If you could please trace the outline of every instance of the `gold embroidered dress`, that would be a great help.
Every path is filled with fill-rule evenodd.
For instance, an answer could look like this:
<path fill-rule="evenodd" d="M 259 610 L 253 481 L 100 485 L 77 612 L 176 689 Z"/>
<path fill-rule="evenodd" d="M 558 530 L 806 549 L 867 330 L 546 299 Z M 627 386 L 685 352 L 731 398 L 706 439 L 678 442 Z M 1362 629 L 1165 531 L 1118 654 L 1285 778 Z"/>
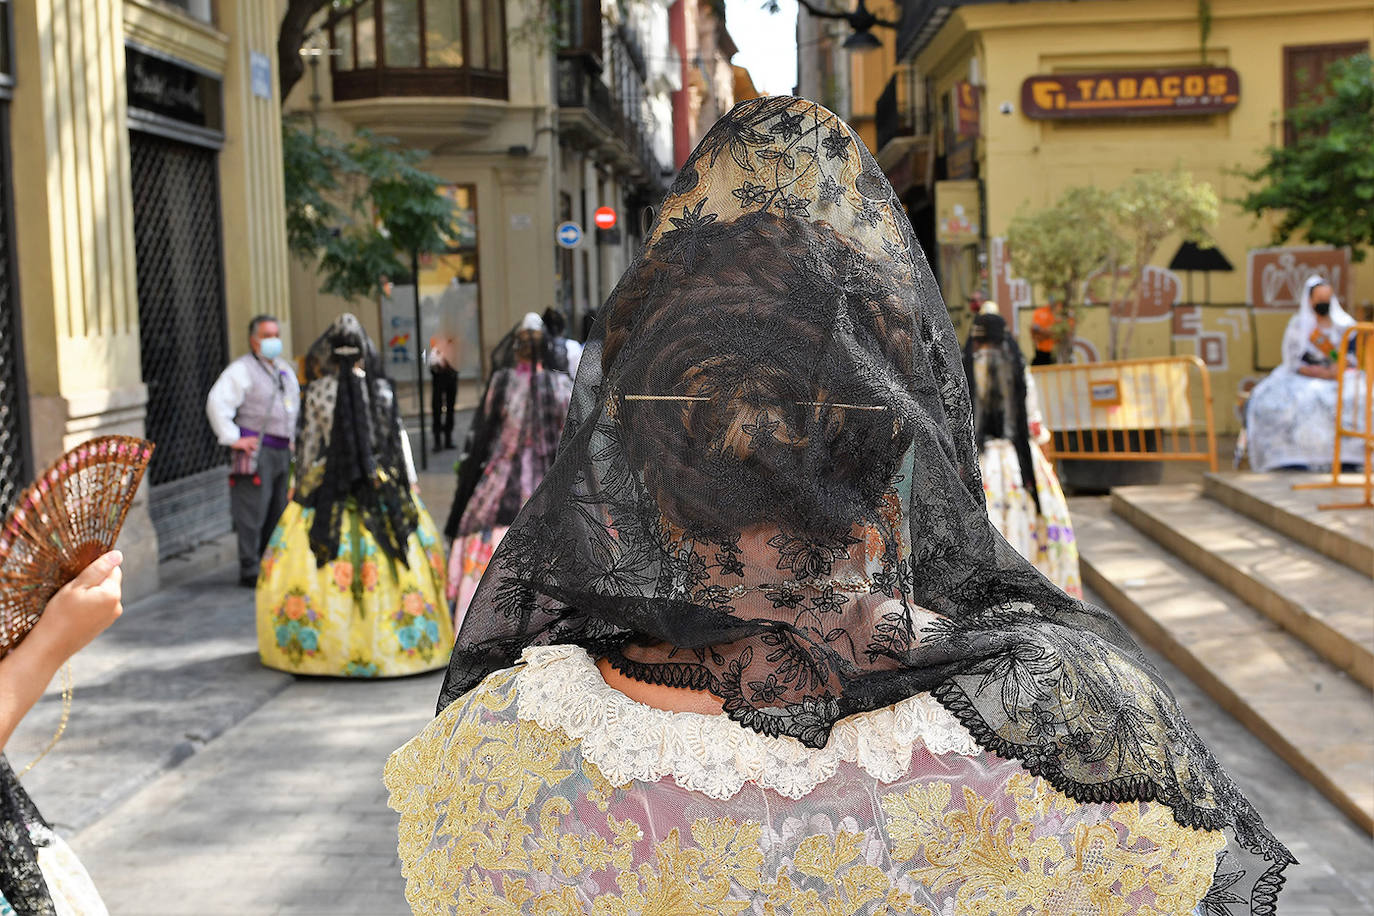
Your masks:
<path fill-rule="evenodd" d="M 392 755 L 384 771 L 392 807 L 401 813 L 399 849 L 408 902 L 415 914 L 562 914 L 737 913 L 1080 914 L 1178 914 L 1192 912 L 1208 889 L 1224 836 L 1178 825 L 1167 807 L 1153 802 L 1075 803 L 1015 763 L 981 751 L 955 718 L 927 694 L 841 721 L 826 748 L 814 751 L 787 737 L 768 738 L 718 715 L 664 712 L 634 702 L 606 684 L 586 650 L 570 646 L 527 648 L 521 665 L 493 674 Z"/>

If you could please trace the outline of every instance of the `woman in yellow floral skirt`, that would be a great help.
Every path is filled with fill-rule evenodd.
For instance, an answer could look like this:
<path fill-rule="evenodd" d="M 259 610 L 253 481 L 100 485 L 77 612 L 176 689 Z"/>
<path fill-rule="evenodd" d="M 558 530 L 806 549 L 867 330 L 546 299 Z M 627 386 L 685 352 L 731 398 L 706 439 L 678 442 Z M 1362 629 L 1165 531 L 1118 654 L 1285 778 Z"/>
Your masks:
<path fill-rule="evenodd" d="M 295 673 L 355 677 L 389 677 L 432 670 L 446 665 L 454 637 L 444 597 L 445 567 L 440 536 L 414 490 L 415 474 L 392 388 L 382 372 L 378 353 L 355 317 L 345 313 L 312 347 L 306 361 L 307 386 L 296 445 L 297 488 L 263 555 L 257 589 L 257 626 L 261 659 L 265 666 Z"/>

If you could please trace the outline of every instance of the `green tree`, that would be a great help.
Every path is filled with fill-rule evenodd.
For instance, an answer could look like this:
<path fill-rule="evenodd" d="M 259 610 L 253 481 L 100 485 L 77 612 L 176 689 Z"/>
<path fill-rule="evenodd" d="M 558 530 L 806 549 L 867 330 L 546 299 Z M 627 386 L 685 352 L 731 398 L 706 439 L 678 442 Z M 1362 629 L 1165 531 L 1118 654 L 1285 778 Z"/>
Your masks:
<path fill-rule="evenodd" d="M 1219 218 L 1219 201 L 1210 184 L 1194 181 L 1189 173 L 1152 171 L 1135 175 L 1117 189 L 1106 191 L 1090 186 L 1069 187 L 1048 209 L 1018 213 L 1009 227 L 1007 238 L 1014 270 L 1052 300 L 1063 301 L 1068 315 L 1055 329 L 1059 359 L 1067 360 L 1071 346 L 1070 330 L 1095 278 L 1105 278 L 1110 314 L 1109 350 L 1111 359 L 1127 359 L 1140 307 L 1140 283 L 1145 267 L 1151 263 L 1165 240 L 1176 234 L 1205 247 L 1211 244 L 1206 234 Z"/>
<path fill-rule="evenodd" d="M 1219 219 L 1220 200 L 1210 184 L 1195 181 L 1189 173 L 1177 170 L 1171 172 L 1153 171 L 1136 174 L 1110 194 L 1106 213 L 1121 244 L 1124 255 L 1110 270 L 1111 292 L 1108 298 L 1111 310 L 1109 346 L 1112 360 L 1128 358 L 1141 303 L 1140 284 L 1145 267 L 1151 263 L 1165 240 L 1177 235 L 1202 247 L 1211 247 L 1208 231 Z M 1125 276 L 1124 289 L 1118 280 Z"/>
<path fill-rule="evenodd" d="M 1254 171 L 1241 173 L 1257 187 L 1237 202 L 1243 211 L 1256 215 L 1276 214 L 1273 242 L 1281 245 L 1297 234 L 1314 243 L 1350 247 L 1354 261 L 1363 261 L 1368 246 L 1374 244 L 1374 61 L 1366 52 L 1331 64 L 1316 99 L 1307 101 L 1287 112 L 1295 138 L 1288 146 L 1266 148 L 1264 163 Z"/>
<path fill-rule="evenodd" d="M 1071 328 L 1083 299 L 1087 279 L 1096 272 L 1109 269 L 1119 258 L 1121 245 L 1104 216 L 1112 207 L 1110 194 L 1090 186 L 1070 187 L 1049 207 L 1036 211 L 1023 210 L 1014 217 L 1006 234 L 1014 271 L 1052 301 L 1057 300 L 1064 302 L 1066 318 L 1053 329 L 1058 360 L 1068 361 L 1072 346 Z"/>
<path fill-rule="evenodd" d="M 443 250 L 456 232 L 453 202 L 441 192 L 442 180 L 418 167 L 425 153 L 400 146 L 396 140 L 361 131 L 347 142 L 329 132 L 309 130 L 299 118 L 288 117 L 283 123 L 283 137 L 288 246 L 293 255 L 322 276 L 321 291 L 349 300 L 376 293 L 382 276 L 409 275 L 414 254 Z"/>

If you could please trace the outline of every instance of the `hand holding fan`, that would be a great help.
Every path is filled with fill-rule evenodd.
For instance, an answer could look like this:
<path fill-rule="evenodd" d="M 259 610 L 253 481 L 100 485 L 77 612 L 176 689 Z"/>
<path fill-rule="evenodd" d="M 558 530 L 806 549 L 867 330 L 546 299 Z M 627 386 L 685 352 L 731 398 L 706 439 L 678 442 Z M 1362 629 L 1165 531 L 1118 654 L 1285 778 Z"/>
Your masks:
<path fill-rule="evenodd" d="M 97 558 L 112 549 L 154 449 L 152 442 L 132 437 L 105 436 L 82 443 L 63 456 L 17 497 L 0 532 L 0 658 L 9 652 L 33 628 L 51 597 Z"/>

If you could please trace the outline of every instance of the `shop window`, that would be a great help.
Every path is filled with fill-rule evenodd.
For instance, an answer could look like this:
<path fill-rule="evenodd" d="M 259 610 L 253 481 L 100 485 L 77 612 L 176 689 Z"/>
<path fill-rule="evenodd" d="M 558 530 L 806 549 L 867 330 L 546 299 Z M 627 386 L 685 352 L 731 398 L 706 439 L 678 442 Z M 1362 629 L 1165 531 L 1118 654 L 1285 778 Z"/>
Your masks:
<path fill-rule="evenodd" d="M 430 341 L 442 335 L 454 337 L 454 354 L 461 379 L 479 380 L 482 374 L 482 355 L 478 229 L 475 185 L 450 185 L 440 191 L 453 202 L 456 232 L 441 252 L 421 254 L 419 264 L 420 328 L 419 343 L 427 349 Z M 414 283 L 409 277 L 393 286 L 390 295 L 381 298 L 381 327 L 389 374 L 394 378 L 405 380 L 414 379 L 416 353 L 414 343 Z"/>
<path fill-rule="evenodd" d="M 460 95 L 505 99 L 507 95 L 504 0 L 368 0 L 340 15 L 331 25 L 335 100 L 344 100 L 387 96 Z"/>
<path fill-rule="evenodd" d="M 1302 46 L 1284 47 L 1284 108 L 1285 112 L 1297 106 L 1320 100 L 1324 91 L 1324 85 L 1327 69 L 1333 62 L 1369 51 L 1369 42 L 1352 42 Z M 1291 145 L 1297 136 L 1291 124 L 1285 123 L 1284 145 Z"/>

